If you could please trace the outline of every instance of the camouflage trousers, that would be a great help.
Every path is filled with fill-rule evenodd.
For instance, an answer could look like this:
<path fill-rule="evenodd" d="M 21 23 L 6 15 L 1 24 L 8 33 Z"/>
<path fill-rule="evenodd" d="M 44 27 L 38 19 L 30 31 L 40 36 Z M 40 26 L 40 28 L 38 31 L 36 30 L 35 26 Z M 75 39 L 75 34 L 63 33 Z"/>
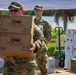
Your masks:
<path fill-rule="evenodd" d="M 35 72 L 37 72 L 35 71 L 36 69 L 35 69 L 36 67 L 35 67 L 34 61 L 29 58 L 17 58 L 18 59 L 14 58 L 14 59 L 11 58 L 8 58 L 8 60 L 7 59 L 5 59 L 4 67 L 3 67 L 3 75 L 36 75 L 36 73 Z M 14 59 L 15 59 L 15 60 Z"/>
<path fill-rule="evenodd" d="M 47 58 L 46 53 L 47 55 L 46 50 L 44 53 L 43 51 L 36 54 L 36 61 L 39 68 L 41 72 L 41 75 L 47 75 L 48 74 L 47 71 L 46 62 L 47 64 L 46 56 Z"/>

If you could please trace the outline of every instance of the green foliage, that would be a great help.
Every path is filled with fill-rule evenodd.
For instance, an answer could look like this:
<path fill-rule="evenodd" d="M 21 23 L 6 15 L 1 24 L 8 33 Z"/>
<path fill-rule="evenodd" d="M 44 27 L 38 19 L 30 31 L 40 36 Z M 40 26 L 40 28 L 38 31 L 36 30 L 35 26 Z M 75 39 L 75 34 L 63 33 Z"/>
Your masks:
<path fill-rule="evenodd" d="M 55 43 L 49 43 L 48 45 L 47 43 L 48 50 L 47 54 L 48 54 L 49 57 L 50 55 L 53 56 L 54 54 L 53 55 L 54 51 Z"/>
<path fill-rule="evenodd" d="M 8 15 L 9 13 L 9 11 L 7 10 L 2 10 L 2 14 L 4 15 Z"/>
<path fill-rule="evenodd" d="M 33 10 L 28 10 L 30 11 L 25 11 L 24 15 L 34 15 L 34 14 Z"/>
<path fill-rule="evenodd" d="M 53 39 L 57 38 L 58 34 L 58 30 L 53 29 L 52 32 L 52 38 L 55 38 Z M 64 34 L 67 32 L 63 31 L 63 35 Z M 62 30 L 60 30 L 60 33 L 62 33 Z"/>
<path fill-rule="evenodd" d="M 56 44 L 54 43 L 50 43 L 46 46 L 48 47 L 48 51 L 47 52 L 48 56 L 51 56 L 57 58 L 59 57 L 59 52 L 54 53 L 54 51 Z M 58 47 L 57 46 L 57 48 L 58 48 Z"/>
<path fill-rule="evenodd" d="M 57 44 L 56 46 L 57 37 L 58 35 L 57 36 L 58 29 L 56 32 L 55 29 L 53 29 L 52 32 L 52 36 L 51 43 L 47 44 L 48 50 L 47 52 L 48 56 L 52 56 L 56 58 L 59 58 L 59 52 L 55 52 L 54 54 L 55 47 L 57 50 L 59 49 Z M 62 41 L 66 40 L 63 36 L 62 38 L 61 36 L 60 41 Z M 64 50 L 64 45 L 61 45 L 60 49 L 63 50 Z M 65 33 L 64 31 L 63 33 Z"/>
<path fill-rule="evenodd" d="M 52 31 L 52 38 L 57 38 L 57 35 L 54 28 Z"/>
<path fill-rule="evenodd" d="M 44 16 L 48 15 L 46 16 L 50 16 L 54 15 L 54 11 L 52 10 L 45 10 L 43 14 Z"/>
<path fill-rule="evenodd" d="M 54 15 L 55 11 L 51 10 L 44 10 L 43 16 L 50 16 Z M 33 10 L 30 10 L 26 11 L 26 9 L 24 15 L 35 15 Z"/>
<path fill-rule="evenodd" d="M 48 51 L 47 52 L 48 56 L 52 56 L 56 58 L 59 58 L 59 51 L 54 53 L 55 48 L 55 46 L 58 51 L 59 47 L 58 49 L 58 45 L 57 47 L 55 43 L 50 43 L 46 46 L 48 47 Z M 62 47 L 59 49 L 63 50 L 64 50 L 64 46 L 60 46 Z"/>

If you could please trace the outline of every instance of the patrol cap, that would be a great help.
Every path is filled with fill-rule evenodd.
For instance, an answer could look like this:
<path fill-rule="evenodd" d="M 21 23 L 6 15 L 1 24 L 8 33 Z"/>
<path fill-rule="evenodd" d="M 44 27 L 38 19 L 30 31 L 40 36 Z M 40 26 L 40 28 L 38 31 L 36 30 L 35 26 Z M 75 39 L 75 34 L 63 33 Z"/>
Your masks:
<path fill-rule="evenodd" d="M 34 7 L 34 11 L 36 9 L 42 9 L 44 7 L 41 5 L 37 5 Z"/>
<path fill-rule="evenodd" d="M 14 7 L 18 9 L 23 9 L 23 4 L 22 4 L 19 2 L 12 2 L 8 8 L 9 9 L 12 7 Z"/>

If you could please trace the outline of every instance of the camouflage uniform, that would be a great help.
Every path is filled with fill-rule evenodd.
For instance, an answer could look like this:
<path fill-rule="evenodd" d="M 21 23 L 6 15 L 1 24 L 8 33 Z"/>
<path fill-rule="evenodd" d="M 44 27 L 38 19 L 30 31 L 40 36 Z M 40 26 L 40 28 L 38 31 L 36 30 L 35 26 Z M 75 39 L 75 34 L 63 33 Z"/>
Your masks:
<path fill-rule="evenodd" d="M 3 67 L 4 70 L 3 75 L 37 75 L 35 74 L 35 70 L 36 66 L 35 68 L 34 58 L 32 56 L 31 58 L 25 57 L 24 58 L 20 57 L 5 57 L 4 69 Z M 40 31 L 40 27 L 39 29 L 36 25 L 34 28 L 34 43 L 36 43 L 37 47 L 34 52 L 37 53 L 35 52 L 41 51 L 42 46 L 44 46 L 44 47 L 46 46 L 42 45 L 43 39 L 43 34 L 41 30 Z"/>
<path fill-rule="evenodd" d="M 51 33 L 52 29 L 51 25 L 47 20 L 43 18 L 41 20 L 37 20 L 35 17 L 34 21 L 37 26 L 40 27 L 43 32 L 45 38 L 44 39 L 44 40 L 46 44 L 50 42 L 51 38 Z M 36 53 L 36 57 L 37 63 L 41 71 L 42 75 L 47 75 L 47 74 L 46 61 L 47 63 L 46 58 L 47 51 L 48 49 L 47 48 L 43 48 L 41 49 L 43 50 L 38 53 Z"/>

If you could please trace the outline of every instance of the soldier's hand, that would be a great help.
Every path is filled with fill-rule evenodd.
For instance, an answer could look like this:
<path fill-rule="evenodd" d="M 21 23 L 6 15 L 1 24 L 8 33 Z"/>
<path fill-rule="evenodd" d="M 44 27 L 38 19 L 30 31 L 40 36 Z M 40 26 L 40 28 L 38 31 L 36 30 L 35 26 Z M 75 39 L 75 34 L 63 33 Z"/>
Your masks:
<path fill-rule="evenodd" d="M 33 53 L 36 48 L 36 44 L 34 43 L 29 45 L 30 47 L 29 52 L 32 53 Z"/>

